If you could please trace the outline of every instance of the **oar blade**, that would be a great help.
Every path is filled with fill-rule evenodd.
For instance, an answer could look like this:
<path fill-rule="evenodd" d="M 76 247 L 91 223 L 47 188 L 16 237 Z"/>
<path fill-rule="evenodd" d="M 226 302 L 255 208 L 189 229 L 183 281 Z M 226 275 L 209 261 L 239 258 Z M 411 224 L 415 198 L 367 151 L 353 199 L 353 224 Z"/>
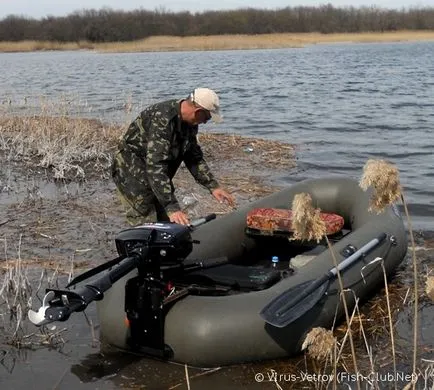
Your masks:
<path fill-rule="evenodd" d="M 261 310 L 260 315 L 266 322 L 275 327 L 282 328 L 288 325 L 296 320 L 315 306 L 316 303 L 323 297 L 329 286 L 329 281 L 327 280 L 302 299 L 297 300 L 297 296 L 300 296 L 316 282 L 314 279 L 306 282 L 299 284 L 279 295 Z M 293 299 L 294 303 L 287 307 L 287 303 Z M 285 310 L 280 309 L 285 306 Z"/>

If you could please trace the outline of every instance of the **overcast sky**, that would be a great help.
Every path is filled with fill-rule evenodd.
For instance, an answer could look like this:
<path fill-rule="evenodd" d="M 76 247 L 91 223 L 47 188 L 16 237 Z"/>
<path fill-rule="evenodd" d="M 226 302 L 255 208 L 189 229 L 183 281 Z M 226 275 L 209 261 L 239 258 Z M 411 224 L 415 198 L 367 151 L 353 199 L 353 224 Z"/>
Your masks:
<path fill-rule="evenodd" d="M 11 14 L 18 15 L 22 15 L 35 18 L 41 18 L 48 15 L 59 16 L 64 16 L 76 10 L 85 9 L 100 9 L 104 7 L 108 7 L 116 10 L 132 10 L 140 8 L 151 10 L 161 8 L 175 12 L 185 10 L 196 12 L 207 10 L 232 9 L 245 7 L 274 9 L 300 5 L 313 6 L 330 3 L 336 6 L 353 6 L 357 7 L 374 5 L 385 8 L 398 9 L 405 7 L 434 7 L 434 0 L 332 0 L 328 1 L 310 0 L 220 0 L 141 0 L 125 0 L 121 1 L 117 0 L 57 0 L 0 0 L 0 19 Z"/>

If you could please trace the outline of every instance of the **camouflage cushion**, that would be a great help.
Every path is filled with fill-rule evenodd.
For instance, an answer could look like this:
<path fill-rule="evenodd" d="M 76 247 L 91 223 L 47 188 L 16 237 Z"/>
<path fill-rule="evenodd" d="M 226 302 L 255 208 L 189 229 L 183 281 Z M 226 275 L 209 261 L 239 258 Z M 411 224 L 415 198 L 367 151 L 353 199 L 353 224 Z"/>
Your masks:
<path fill-rule="evenodd" d="M 247 227 L 249 232 L 270 235 L 277 233 L 285 233 L 287 234 L 293 232 L 292 225 L 292 211 L 288 209 L 264 208 L 254 208 L 247 215 Z M 320 218 L 325 221 L 327 235 L 332 235 L 340 232 L 344 225 L 344 218 L 336 214 L 328 213 L 320 213 Z"/>

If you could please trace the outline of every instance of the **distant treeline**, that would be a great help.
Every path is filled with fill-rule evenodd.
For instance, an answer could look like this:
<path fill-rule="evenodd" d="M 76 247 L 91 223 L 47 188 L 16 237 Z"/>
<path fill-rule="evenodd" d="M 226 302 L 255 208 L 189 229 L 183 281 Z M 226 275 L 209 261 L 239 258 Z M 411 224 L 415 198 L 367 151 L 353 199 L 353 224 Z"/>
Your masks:
<path fill-rule="evenodd" d="M 76 42 L 84 40 L 92 42 L 105 42 L 130 41 L 158 35 L 185 36 L 232 34 L 298 33 L 309 32 L 334 33 L 379 32 L 399 30 L 434 30 L 434 7 L 396 10 L 388 10 L 375 7 L 345 8 L 335 8 L 331 4 L 318 7 L 290 7 L 277 10 L 243 9 L 227 11 L 209 11 L 200 13 L 180 12 L 176 13 L 163 10 L 150 11 L 142 9 L 129 12 L 107 9 L 78 11 L 64 17 L 55 17 L 49 16 L 42 19 L 35 19 L 12 15 L 0 20 L 0 41 L 20 41 L 25 40 L 71 42 Z"/>

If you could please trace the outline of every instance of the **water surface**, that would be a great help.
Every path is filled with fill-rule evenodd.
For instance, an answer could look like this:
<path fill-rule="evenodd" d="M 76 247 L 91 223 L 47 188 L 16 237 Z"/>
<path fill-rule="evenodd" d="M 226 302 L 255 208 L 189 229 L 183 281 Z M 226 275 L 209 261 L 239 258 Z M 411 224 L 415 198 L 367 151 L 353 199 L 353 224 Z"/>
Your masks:
<path fill-rule="evenodd" d="M 281 184 L 287 184 L 307 178 L 339 173 L 359 178 L 364 164 L 369 158 L 386 159 L 397 165 L 417 229 L 434 230 L 434 50 L 434 42 L 415 43 L 337 44 L 311 46 L 302 49 L 250 50 L 207 52 L 189 52 L 102 54 L 91 52 L 48 52 L 0 54 L 0 93 L 3 103 L 22 113 L 40 109 L 47 102 L 63 102 L 65 112 L 126 124 L 147 104 L 168 98 L 186 96 L 195 86 L 210 86 L 220 93 L 225 122 L 218 126 L 209 123 L 203 129 L 276 139 L 297 145 L 298 168 L 290 172 L 284 172 L 275 179 Z"/>

